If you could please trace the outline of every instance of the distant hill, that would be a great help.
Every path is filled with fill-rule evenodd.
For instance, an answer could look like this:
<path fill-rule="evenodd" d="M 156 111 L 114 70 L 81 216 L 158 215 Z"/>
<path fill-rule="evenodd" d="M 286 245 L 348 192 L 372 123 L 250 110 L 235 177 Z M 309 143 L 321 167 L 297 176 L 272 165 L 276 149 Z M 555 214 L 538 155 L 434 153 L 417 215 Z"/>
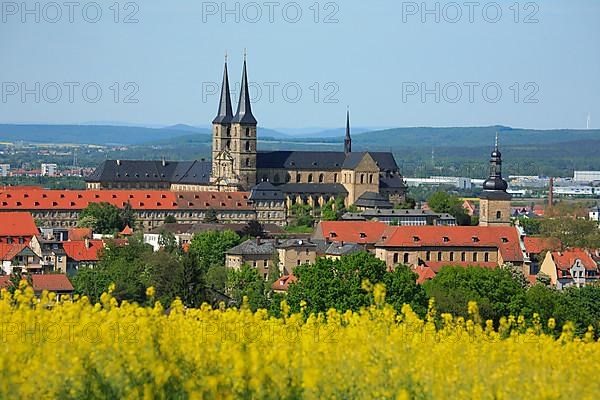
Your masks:
<path fill-rule="evenodd" d="M 172 127 L 168 128 L 151 128 L 128 126 L 90 125 L 0 125 L 0 141 L 21 141 L 39 143 L 64 143 L 105 145 L 109 144 L 132 145 L 168 139 L 189 134 L 189 131 Z M 208 135 L 211 131 L 203 131 Z"/>
<path fill-rule="evenodd" d="M 600 140 L 600 130 L 574 130 L 570 129 L 550 130 L 541 130 L 519 129 L 502 126 L 493 126 L 489 127 L 466 127 L 444 128 L 425 127 L 411 128 L 398 128 L 353 135 L 353 142 L 359 144 L 374 144 L 381 147 L 394 147 L 398 146 L 405 147 L 466 147 L 493 146 L 495 133 L 499 133 L 502 145 L 522 145 L 526 144 L 537 145 L 566 142 L 593 140 Z"/>
<path fill-rule="evenodd" d="M 461 127 L 443 128 L 429 127 L 401 128 L 364 132 L 353 130 L 353 143 L 356 148 L 367 148 L 371 150 L 387 151 L 402 148 L 433 148 L 458 147 L 462 148 L 489 147 L 493 145 L 495 133 L 499 132 L 502 146 L 519 146 L 528 145 L 534 148 L 558 143 L 595 141 L 600 140 L 600 130 L 573 130 L 569 129 L 551 130 L 538 130 L 520 129 L 500 126 L 488 127 Z M 0 125 L 0 141 L 19 141 L 45 143 L 148 145 L 163 145 L 171 147 L 182 144 L 211 144 L 211 129 L 207 127 L 198 127 L 181 124 L 163 128 L 153 128 L 130 126 L 92 125 L 10 125 Z M 336 145 L 342 145 L 344 129 L 340 128 L 301 137 L 266 128 L 258 127 L 259 138 L 265 149 L 320 148 L 331 148 Z"/>

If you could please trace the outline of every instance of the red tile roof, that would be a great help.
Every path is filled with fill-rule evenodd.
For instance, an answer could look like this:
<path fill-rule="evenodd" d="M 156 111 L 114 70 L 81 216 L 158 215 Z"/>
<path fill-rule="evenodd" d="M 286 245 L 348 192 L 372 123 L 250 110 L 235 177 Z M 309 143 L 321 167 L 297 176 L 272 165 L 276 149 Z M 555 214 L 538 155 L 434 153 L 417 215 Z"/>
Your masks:
<path fill-rule="evenodd" d="M 412 268 L 413 272 L 417 273 L 418 274 L 417 283 L 420 284 L 424 283 L 427 280 L 432 279 L 435 277 L 436 273 L 431 268 L 424 266 L 416 266 Z"/>
<path fill-rule="evenodd" d="M 341 242 L 363 244 L 373 244 L 379 241 L 383 233 L 389 227 L 385 223 L 369 221 L 324 221 L 319 224 L 318 228 L 323 237 L 332 241 Z"/>
<path fill-rule="evenodd" d="M 459 226 L 402 226 L 398 227 L 391 227 L 384 233 L 384 237 L 376 246 L 381 247 L 407 247 L 411 248 L 420 247 L 490 247 L 499 249 L 502 259 L 507 262 L 523 262 L 524 258 L 521 248 L 519 233 L 515 227 L 487 227 L 475 226 L 471 227 Z"/>
<path fill-rule="evenodd" d="M 287 292 L 289 288 L 289 285 L 294 282 L 297 282 L 297 278 L 293 275 L 285 275 L 287 276 L 283 276 L 276 281 L 272 284 L 272 289 L 276 291 L 285 291 Z"/>
<path fill-rule="evenodd" d="M 32 286 L 35 292 L 39 292 L 46 290 L 50 292 L 70 292 L 74 291 L 74 288 L 65 274 L 49 274 L 47 275 L 31 275 Z M 11 285 L 10 276 L 0 276 L 0 288 L 6 288 Z"/>
<path fill-rule="evenodd" d="M 121 235 L 128 236 L 133 235 L 134 232 L 132 228 L 127 225 L 120 233 Z"/>
<path fill-rule="evenodd" d="M 32 285 L 35 292 L 40 292 L 44 290 L 51 292 L 70 292 L 74 291 L 74 288 L 69 280 L 66 275 L 60 274 L 50 274 L 46 275 L 31 275 L 32 281 Z"/>
<path fill-rule="evenodd" d="M 77 241 L 86 239 L 87 238 L 89 239 L 93 237 L 93 232 L 91 228 L 69 228 L 68 231 L 68 236 L 69 240 L 73 241 Z"/>
<path fill-rule="evenodd" d="M 68 257 L 74 260 L 79 261 L 99 261 L 99 250 L 104 249 L 104 242 L 101 240 L 87 240 L 88 245 L 86 247 L 86 240 L 79 240 L 77 241 L 69 241 L 63 243 L 63 247 Z"/>
<path fill-rule="evenodd" d="M 583 265 L 586 270 L 597 270 L 598 266 L 587 251 L 582 249 L 572 249 L 562 252 L 552 252 L 551 254 L 554 261 L 558 269 L 563 270 L 569 270 L 574 264 L 577 259 L 581 261 Z"/>
<path fill-rule="evenodd" d="M 0 214 L 0 237 L 5 237 L 9 236 L 16 237 L 22 236 L 23 237 L 31 237 L 39 234 L 39 231 L 31 214 L 27 212 L 5 212 Z"/>
<path fill-rule="evenodd" d="M 528 254 L 540 254 L 544 251 L 548 250 L 552 250 L 560 247 L 561 243 L 559 239 L 550 238 L 524 237 L 524 243 L 525 247 Z"/>
<path fill-rule="evenodd" d="M 225 210 L 234 209 L 251 210 L 252 206 L 248 202 L 249 193 L 245 192 L 182 192 L 134 190 L 90 190 L 80 191 L 58 190 L 42 190 L 26 191 L 12 188 L 7 190 L 0 191 L 0 211 L 17 210 L 83 210 L 91 203 L 106 202 L 122 209 L 128 202 L 134 210 L 204 210 L 208 209 Z"/>
<path fill-rule="evenodd" d="M 5 261 L 10 261 L 18 254 L 28 246 L 28 243 L 18 244 L 10 244 L 0 243 L 0 260 Z"/>

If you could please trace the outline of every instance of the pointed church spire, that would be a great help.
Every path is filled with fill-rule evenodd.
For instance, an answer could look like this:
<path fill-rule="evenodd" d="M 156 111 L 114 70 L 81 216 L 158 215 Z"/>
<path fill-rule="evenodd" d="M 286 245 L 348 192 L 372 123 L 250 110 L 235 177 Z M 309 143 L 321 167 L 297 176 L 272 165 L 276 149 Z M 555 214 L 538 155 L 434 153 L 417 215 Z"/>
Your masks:
<path fill-rule="evenodd" d="M 347 109 L 346 134 L 346 135 L 344 143 L 344 151 L 346 154 L 351 153 L 352 149 L 352 141 L 350 131 L 350 123 L 349 106 Z"/>
<path fill-rule="evenodd" d="M 244 52 L 244 62 L 243 67 L 242 82 L 241 86 L 240 95 L 237 112 L 233 120 L 234 123 L 248 124 L 252 124 L 256 125 L 257 121 L 252 113 L 250 97 L 249 86 L 247 75 L 246 50 Z"/>
<path fill-rule="evenodd" d="M 227 60 L 227 52 L 225 55 L 225 60 L 223 80 L 222 84 L 220 101 L 218 113 L 216 117 L 213 121 L 213 124 L 227 124 L 231 123 L 233 119 L 233 115 L 228 75 Z"/>

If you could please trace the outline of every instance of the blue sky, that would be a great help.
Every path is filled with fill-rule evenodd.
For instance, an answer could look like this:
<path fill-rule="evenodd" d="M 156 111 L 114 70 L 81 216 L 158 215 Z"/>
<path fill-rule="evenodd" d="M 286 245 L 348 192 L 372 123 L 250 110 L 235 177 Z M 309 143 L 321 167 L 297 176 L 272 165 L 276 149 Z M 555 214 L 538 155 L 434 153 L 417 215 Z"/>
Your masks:
<path fill-rule="evenodd" d="M 218 98 L 214 86 L 221 81 L 224 53 L 228 51 L 232 87 L 240 81 L 243 49 L 247 48 L 249 75 L 253 84 L 254 110 L 260 125 L 272 128 L 326 128 L 343 126 L 346 106 L 351 106 L 353 125 L 373 127 L 506 125 L 530 128 L 585 128 L 587 115 L 591 114 L 591 127 L 600 128 L 600 23 L 600 2 L 592 0 L 521 2 L 509 1 L 487 2 L 424 2 L 406 2 L 386 0 L 235 2 L 218 2 L 192 0 L 120 2 L 111 1 L 78 2 L 70 8 L 58 3 L 27 1 L 27 10 L 18 2 L 3 2 L 0 20 L 0 68 L 1 73 L 0 122 L 54 123 L 121 122 L 149 125 L 191 124 L 208 125 L 216 113 Z"/>

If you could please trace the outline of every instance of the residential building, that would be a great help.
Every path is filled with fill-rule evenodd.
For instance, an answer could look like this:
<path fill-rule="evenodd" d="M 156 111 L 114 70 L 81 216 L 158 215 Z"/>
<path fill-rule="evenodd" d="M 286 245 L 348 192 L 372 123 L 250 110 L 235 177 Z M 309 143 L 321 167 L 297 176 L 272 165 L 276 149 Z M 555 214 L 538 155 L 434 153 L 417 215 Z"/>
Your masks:
<path fill-rule="evenodd" d="M 0 243 L 9 244 L 22 244 L 29 241 L 29 240 L 40 233 L 31 214 L 27 212 L 6 212 L 0 214 Z"/>
<path fill-rule="evenodd" d="M 67 257 L 66 269 L 60 272 L 70 275 L 75 274 L 80 268 L 87 267 L 94 267 L 100 259 L 101 251 L 105 246 L 105 242 L 102 240 L 93 240 L 87 239 L 83 240 L 63 242 L 63 247 Z"/>
<path fill-rule="evenodd" d="M 529 260 L 529 271 L 525 271 L 530 275 L 532 280 L 540 272 L 541 262 L 542 262 L 546 252 L 556 250 L 560 248 L 563 244 L 557 239 L 530 237 L 524 237 L 524 245 L 527 257 Z"/>
<path fill-rule="evenodd" d="M 0 177 L 7 177 L 9 176 L 10 168 L 10 164 L 0 164 Z"/>
<path fill-rule="evenodd" d="M 42 163 L 41 166 L 41 175 L 43 176 L 52 177 L 57 176 L 58 166 L 57 164 L 47 163 Z"/>
<path fill-rule="evenodd" d="M 282 226 L 287 225 L 287 216 L 285 196 L 283 192 L 267 181 L 263 181 L 256 186 L 252 188 L 249 199 L 249 203 L 253 205 L 257 215 L 257 218 L 262 221 L 269 221 L 274 224 Z"/>
<path fill-rule="evenodd" d="M 436 274 L 441 267 L 448 265 L 465 266 L 471 265 L 494 268 L 509 262 L 522 268 L 525 262 L 525 258 L 518 229 L 514 227 L 476 227 L 420 226 L 418 227 L 390 227 L 381 235 L 381 239 L 375 246 L 375 253 L 378 258 L 386 262 L 388 269 L 393 269 L 398 263 L 414 267 L 422 266 L 430 268 Z"/>
<path fill-rule="evenodd" d="M 276 247 L 278 255 L 278 266 L 280 274 L 285 275 L 293 274 L 295 267 L 306 264 L 313 264 L 316 262 L 317 252 L 317 245 L 306 240 L 298 239 L 289 239 L 281 242 L 276 239 Z"/>
<path fill-rule="evenodd" d="M 581 287 L 598 282 L 600 275 L 600 271 L 598 266 L 588 251 L 581 249 L 569 249 L 564 251 L 556 251 L 548 252 L 542 263 L 540 271 L 551 277 L 551 283 L 559 290 L 570 286 Z"/>
<path fill-rule="evenodd" d="M 239 270 L 243 265 L 247 265 L 258 270 L 259 275 L 267 279 L 269 270 L 273 265 L 276 253 L 275 240 L 264 240 L 260 238 L 250 239 L 226 251 L 226 268 L 230 269 Z"/>
<path fill-rule="evenodd" d="M 592 221 L 600 222 L 600 207 L 597 205 L 596 205 L 590 209 L 589 212 L 589 219 Z"/>

